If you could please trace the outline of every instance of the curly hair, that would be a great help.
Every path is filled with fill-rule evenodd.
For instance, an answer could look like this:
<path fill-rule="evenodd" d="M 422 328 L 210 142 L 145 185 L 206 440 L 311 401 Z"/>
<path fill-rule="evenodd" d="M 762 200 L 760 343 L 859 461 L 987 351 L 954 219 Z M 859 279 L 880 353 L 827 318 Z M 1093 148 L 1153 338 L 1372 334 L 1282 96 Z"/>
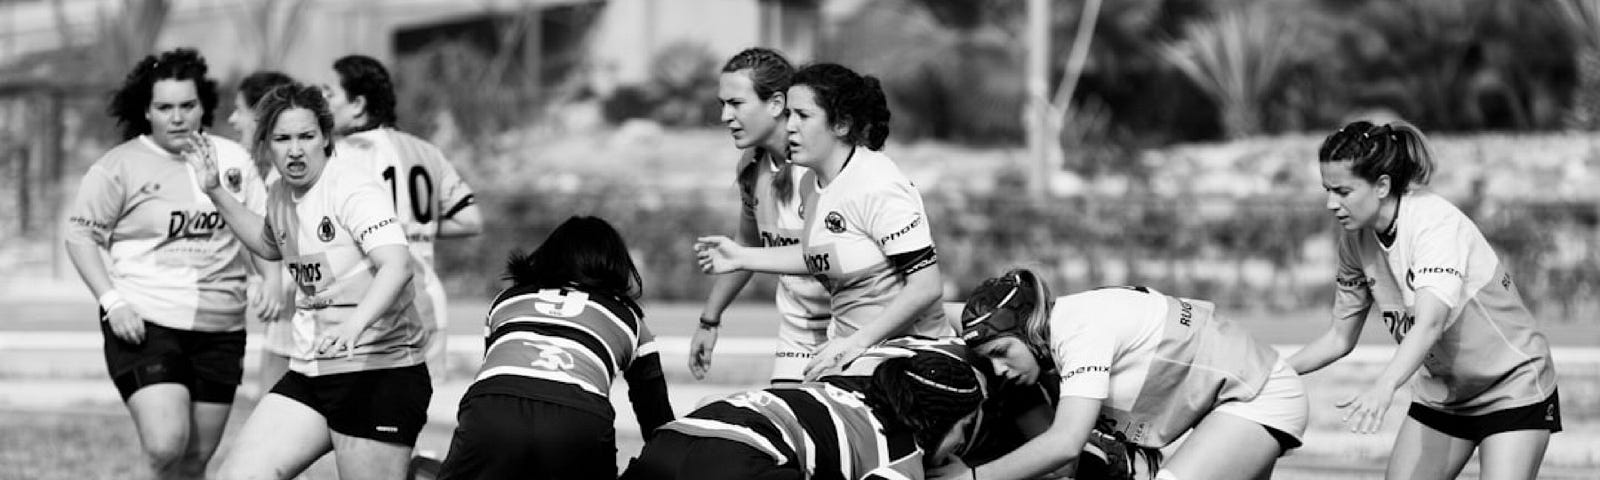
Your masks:
<path fill-rule="evenodd" d="M 818 104 L 827 115 L 831 126 L 849 126 L 844 140 L 853 146 L 862 146 L 875 151 L 882 148 L 889 134 L 890 113 L 885 96 L 877 77 L 860 75 L 846 67 L 831 63 L 821 63 L 805 66 L 793 75 L 792 86 L 806 86 L 814 91 Z"/>
<path fill-rule="evenodd" d="M 270 158 L 269 143 L 275 123 L 283 112 L 296 108 L 302 108 L 312 112 L 317 121 L 318 127 L 326 142 L 323 150 L 325 155 L 332 156 L 335 142 L 333 136 L 334 120 L 326 100 L 320 88 L 298 83 L 290 83 L 272 89 L 255 104 L 257 125 L 250 152 L 258 158 Z"/>
<path fill-rule="evenodd" d="M 367 127 L 375 127 L 382 126 L 393 127 L 397 121 L 395 89 L 389 73 L 382 63 L 371 57 L 363 55 L 349 55 L 334 61 L 333 68 L 339 76 L 340 85 L 348 97 L 363 97 L 365 101 L 365 112 L 369 119 Z"/>
<path fill-rule="evenodd" d="M 984 393 L 977 373 L 971 365 L 950 356 L 934 352 L 918 352 L 914 356 L 894 358 L 885 361 L 873 371 L 873 387 L 866 392 L 867 403 L 877 409 L 887 408 L 888 416 L 912 430 L 918 445 L 927 451 L 934 451 L 943 437 L 961 419 L 976 412 L 984 399 Z"/>
<path fill-rule="evenodd" d="M 1319 163 L 1350 161 L 1352 173 L 1369 182 L 1376 182 L 1382 175 L 1388 175 L 1392 183 L 1390 195 L 1401 195 L 1415 185 L 1426 185 L 1435 167 L 1435 162 L 1422 132 L 1416 127 L 1406 122 L 1398 121 L 1378 126 L 1366 121 L 1355 121 L 1343 127 L 1326 138 L 1319 149 Z"/>
<path fill-rule="evenodd" d="M 121 86 L 112 93 L 107 109 L 108 115 L 115 119 L 122 130 L 123 140 L 129 140 L 151 132 L 150 122 L 145 117 L 153 95 L 154 84 L 162 80 L 193 81 L 202 109 L 201 125 L 207 127 L 211 126 L 218 103 L 217 81 L 207 77 L 208 65 L 198 51 L 190 48 L 177 48 L 160 54 L 147 56 L 135 64 L 132 70 L 126 75 Z"/>

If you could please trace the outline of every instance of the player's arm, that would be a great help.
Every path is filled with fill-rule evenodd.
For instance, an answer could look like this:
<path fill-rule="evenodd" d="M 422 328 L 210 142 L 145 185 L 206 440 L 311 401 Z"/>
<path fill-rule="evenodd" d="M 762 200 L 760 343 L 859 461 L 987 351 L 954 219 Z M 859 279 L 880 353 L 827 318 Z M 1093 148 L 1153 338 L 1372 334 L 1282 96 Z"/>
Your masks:
<path fill-rule="evenodd" d="M 282 255 L 265 225 L 265 218 L 222 188 L 215 146 L 203 137 L 196 137 L 194 141 L 197 148 L 185 151 L 184 156 L 196 175 L 202 191 L 206 194 L 235 235 L 252 253 L 266 260 L 277 261 L 282 259 Z"/>
<path fill-rule="evenodd" d="M 1056 409 L 1054 419 L 1046 430 L 1013 451 L 992 462 L 971 468 L 967 478 L 991 480 L 1029 479 L 1060 471 L 1072 471 L 1069 467 L 1073 465 L 1086 442 L 1099 413 L 1103 400 L 1072 396 L 1062 396 Z"/>
<path fill-rule="evenodd" d="M 752 271 L 740 270 L 718 276 L 711 289 L 700 318 L 720 323 L 721 315 L 737 295 L 746 285 L 752 276 Z M 759 245 L 758 229 L 754 218 L 741 216 L 737 239 L 740 244 L 746 247 L 754 247 Z"/>
<path fill-rule="evenodd" d="M 744 247 L 728 237 L 718 235 L 698 238 L 695 246 L 702 271 L 709 274 L 720 274 L 741 271 L 790 275 L 804 275 L 810 273 L 805 264 L 803 246 L 793 245 L 777 247 Z"/>
<path fill-rule="evenodd" d="M 1355 238 L 1348 234 L 1342 233 L 1337 236 L 1339 265 L 1336 280 L 1336 289 L 1330 328 L 1289 357 L 1286 362 L 1299 374 L 1306 374 L 1316 371 L 1349 354 L 1357 344 L 1372 303 L 1370 284 L 1362 268 Z"/>
<path fill-rule="evenodd" d="M 905 330 L 919 314 L 933 307 L 940 300 L 942 293 L 942 278 L 938 265 L 928 260 L 912 260 L 916 262 L 930 262 L 905 276 L 905 285 L 902 291 L 890 301 L 878 318 L 862 326 L 858 332 L 848 338 L 864 348 L 878 343 Z M 928 255 L 932 255 L 931 246 Z"/>
<path fill-rule="evenodd" d="M 641 432 L 646 440 L 651 439 L 656 429 L 662 425 L 674 419 L 674 414 L 671 406 L 660 360 L 660 356 L 653 341 L 648 341 L 639 347 L 639 355 L 624 372 L 624 377 L 628 383 L 630 402 L 635 413 Z"/>
<path fill-rule="evenodd" d="M 479 235 L 482 231 L 482 219 L 480 210 L 475 203 L 461 206 L 457 209 L 447 211 L 447 215 L 439 220 L 437 238 L 459 238 Z"/>

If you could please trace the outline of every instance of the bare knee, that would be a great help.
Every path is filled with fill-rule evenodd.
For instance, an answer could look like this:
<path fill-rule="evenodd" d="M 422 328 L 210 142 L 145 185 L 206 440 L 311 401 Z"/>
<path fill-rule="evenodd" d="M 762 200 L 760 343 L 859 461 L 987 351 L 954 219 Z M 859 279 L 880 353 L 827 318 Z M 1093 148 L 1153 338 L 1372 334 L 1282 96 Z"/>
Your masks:
<path fill-rule="evenodd" d="M 187 453 L 186 439 L 181 436 L 165 436 L 145 441 L 143 447 L 146 459 L 152 468 L 158 472 L 167 472 L 172 471 L 183 464 Z"/>

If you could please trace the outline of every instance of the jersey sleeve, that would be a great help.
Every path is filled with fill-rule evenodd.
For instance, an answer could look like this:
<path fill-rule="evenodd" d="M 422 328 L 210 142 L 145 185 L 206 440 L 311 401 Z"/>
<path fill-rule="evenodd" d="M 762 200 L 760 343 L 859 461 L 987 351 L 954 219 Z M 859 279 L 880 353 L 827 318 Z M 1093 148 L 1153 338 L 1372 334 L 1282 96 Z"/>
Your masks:
<path fill-rule="evenodd" d="M 917 191 L 909 183 L 897 182 L 873 191 L 857 200 L 854 205 L 859 209 L 856 213 L 863 221 L 864 229 L 876 242 L 886 256 L 890 256 L 925 249 L 933 246 L 932 236 Z"/>
<path fill-rule="evenodd" d="M 370 253 L 377 248 L 390 245 L 407 245 L 406 235 L 398 220 L 386 190 L 374 179 L 351 173 L 349 177 L 342 179 L 349 187 L 338 212 L 340 221 L 348 230 L 354 240 L 364 253 Z"/>
<path fill-rule="evenodd" d="M 1452 309 L 1461 306 L 1470 248 L 1470 236 L 1474 228 L 1464 216 L 1453 215 L 1436 219 L 1418 230 L 1413 239 L 1410 266 L 1411 283 L 1417 292 L 1429 290 Z"/>
<path fill-rule="evenodd" d="M 476 203 L 475 195 L 473 191 L 439 149 L 429 144 L 431 154 L 436 156 L 440 178 L 438 201 L 438 211 L 443 212 L 439 219 L 446 219 L 450 218 L 460 211 Z"/>
<path fill-rule="evenodd" d="M 66 241 L 75 243 L 107 246 L 122 210 L 125 198 L 125 187 L 116 174 L 102 164 L 96 164 L 89 169 L 81 181 L 77 196 L 67 217 L 65 232 Z"/>
<path fill-rule="evenodd" d="M 1105 399 L 1109 397 L 1110 383 L 1110 368 L 1115 358 L 1117 340 L 1112 328 L 1090 328 L 1082 323 L 1070 324 L 1052 319 L 1052 333 L 1051 348 L 1061 380 L 1059 395 L 1095 399 Z M 1064 310 L 1057 308 L 1054 315 L 1062 315 Z"/>
<path fill-rule="evenodd" d="M 1370 289 L 1371 285 L 1362 266 L 1359 250 L 1359 239 L 1351 232 L 1340 232 L 1336 237 L 1338 263 L 1333 314 L 1334 319 L 1342 319 L 1365 315 L 1373 302 Z"/>

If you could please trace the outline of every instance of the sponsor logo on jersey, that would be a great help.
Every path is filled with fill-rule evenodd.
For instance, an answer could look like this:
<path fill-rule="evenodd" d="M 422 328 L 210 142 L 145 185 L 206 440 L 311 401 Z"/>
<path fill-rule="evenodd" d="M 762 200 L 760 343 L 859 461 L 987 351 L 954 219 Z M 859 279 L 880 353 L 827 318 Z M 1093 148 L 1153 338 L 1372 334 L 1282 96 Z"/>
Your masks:
<path fill-rule="evenodd" d="M 826 229 L 831 232 L 836 234 L 845 232 L 845 223 L 841 214 L 836 211 L 831 211 L 825 216 L 824 223 Z"/>
<path fill-rule="evenodd" d="M 241 190 L 242 184 L 242 173 L 239 168 L 229 168 L 223 176 L 230 191 L 237 193 Z"/>
<path fill-rule="evenodd" d="M 1375 284 L 1375 279 L 1370 277 L 1359 277 L 1355 278 L 1337 278 L 1336 282 L 1339 286 L 1349 288 L 1357 288 L 1369 286 Z"/>
<path fill-rule="evenodd" d="M 175 239 L 211 238 L 215 231 L 226 226 L 225 221 L 217 211 L 187 211 L 177 210 L 170 212 L 169 218 L 168 239 Z"/>
<path fill-rule="evenodd" d="M 1187 301 L 1180 299 L 1178 302 L 1180 306 L 1179 319 L 1180 324 L 1186 327 L 1191 326 L 1193 318 L 1193 305 Z"/>
<path fill-rule="evenodd" d="M 91 228 L 97 230 L 109 230 L 111 227 L 107 224 L 93 220 L 89 218 L 80 216 L 74 216 L 69 218 L 69 222 L 82 226 Z"/>
<path fill-rule="evenodd" d="M 798 238 L 786 237 L 776 233 L 762 231 L 760 235 L 763 247 L 776 247 L 794 245 L 801 243 Z"/>
<path fill-rule="evenodd" d="M 378 230 L 386 226 L 398 223 L 397 219 L 393 217 L 386 219 L 364 229 L 357 235 L 356 240 L 358 242 L 364 241 L 365 237 Z"/>
<path fill-rule="evenodd" d="M 910 232 L 922 223 L 923 218 L 919 215 L 909 223 L 900 229 L 888 235 L 878 239 L 878 244 L 881 246 L 886 244 Z"/>
<path fill-rule="evenodd" d="M 1091 366 L 1083 366 L 1067 371 L 1062 374 L 1062 379 L 1069 379 L 1079 374 L 1094 372 L 1109 372 L 1109 366 L 1097 365 L 1093 365 Z"/>
<path fill-rule="evenodd" d="M 318 225 L 317 230 L 318 239 L 324 242 L 331 242 L 335 237 L 335 230 L 330 218 L 324 215 Z"/>
<path fill-rule="evenodd" d="M 139 189 L 140 193 L 148 195 L 155 194 L 161 190 L 161 185 L 156 182 L 150 182 L 145 184 Z"/>

